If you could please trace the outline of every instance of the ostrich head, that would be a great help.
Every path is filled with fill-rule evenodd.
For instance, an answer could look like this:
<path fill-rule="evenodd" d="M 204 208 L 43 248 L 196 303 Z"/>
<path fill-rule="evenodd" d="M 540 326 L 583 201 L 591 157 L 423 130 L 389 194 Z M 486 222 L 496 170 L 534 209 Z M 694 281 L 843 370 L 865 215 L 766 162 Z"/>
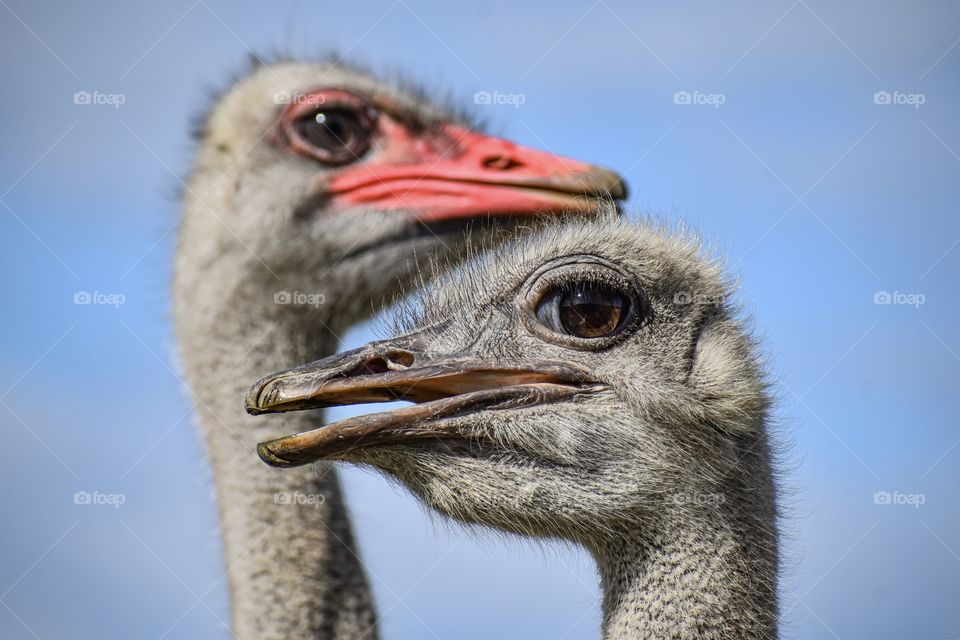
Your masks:
<path fill-rule="evenodd" d="M 768 397 L 753 343 L 728 301 L 731 290 L 716 265 L 702 256 L 694 242 L 650 226 L 617 220 L 612 214 L 604 220 L 557 224 L 475 260 L 424 294 L 406 334 L 264 378 L 248 392 L 247 407 L 251 414 L 401 398 L 415 405 L 347 420 L 259 445 L 260 458 L 274 466 L 296 466 L 325 458 L 371 465 L 395 477 L 432 508 L 459 521 L 523 535 L 572 541 L 589 549 L 597 560 L 604 588 L 605 637 L 766 638 L 776 634 L 777 537 L 774 486 L 766 428 Z"/>
<path fill-rule="evenodd" d="M 275 466 L 298 465 L 325 458 L 370 464 L 394 475 L 436 510 L 468 523 L 479 523 L 522 534 L 566 538 L 595 547 L 608 537 L 651 527 L 669 511 L 718 506 L 696 503 L 692 496 L 723 495 L 733 487 L 753 491 L 770 480 L 762 460 L 746 470 L 744 464 L 766 451 L 764 423 L 768 400 L 751 341 L 728 303 L 729 289 L 717 266 L 702 257 L 693 242 L 645 225 L 607 220 L 553 226 L 502 250 L 478 258 L 423 295 L 411 332 L 263 379 L 247 395 L 248 411 L 256 413 L 398 399 L 413 401 L 414 406 L 348 419 L 313 431 L 265 443 L 259 449 L 262 459 Z"/>
<path fill-rule="evenodd" d="M 596 195 L 625 196 L 620 177 L 605 169 L 524 147 L 473 131 L 464 119 L 428 101 L 420 93 L 387 83 L 343 64 L 286 62 L 258 67 L 224 94 L 201 126 L 198 159 L 186 193 L 177 272 L 190 281 L 181 295 L 200 308 L 205 298 L 222 296 L 225 282 L 243 286 L 268 282 L 268 290 L 316 291 L 318 274 L 324 274 L 333 291 L 346 291 L 335 318 L 349 325 L 370 311 L 372 303 L 393 292 L 398 277 L 412 273 L 415 252 L 458 252 L 462 242 L 444 242 L 444 234 L 462 236 L 464 224 L 481 217 L 596 210 Z"/>

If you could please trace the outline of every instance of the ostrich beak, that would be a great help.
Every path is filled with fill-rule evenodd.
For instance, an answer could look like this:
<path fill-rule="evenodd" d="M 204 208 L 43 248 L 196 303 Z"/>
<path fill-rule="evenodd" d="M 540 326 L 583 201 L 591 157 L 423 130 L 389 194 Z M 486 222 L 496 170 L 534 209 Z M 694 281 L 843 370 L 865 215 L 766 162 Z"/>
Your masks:
<path fill-rule="evenodd" d="M 441 152 L 412 143 L 404 133 L 396 132 L 393 144 L 403 149 L 404 161 L 396 164 L 371 163 L 341 172 L 330 181 L 328 192 L 333 201 L 343 206 L 369 206 L 381 211 L 410 211 L 418 221 L 428 223 L 490 215 L 512 215 L 532 213 L 596 212 L 602 200 L 625 200 L 627 193 L 625 182 L 617 173 L 605 168 L 519 145 L 508 140 L 484 135 L 449 125 L 443 128 L 443 138 L 452 149 Z"/>
<path fill-rule="evenodd" d="M 249 390 L 246 397 L 246 410 L 252 414 L 282 412 L 350 404 L 404 400 L 414 402 L 414 406 L 346 419 L 317 429 L 259 444 L 258 453 L 265 463 L 280 467 L 298 466 L 322 459 L 334 458 L 357 448 L 407 443 L 414 440 L 469 437 L 442 419 L 484 410 L 513 409 L 563 400 L 598 390 L 599 385 L 583 367 L 567 362 L 536 360 L 517 366 L 501 365 L 463 356 L 428 356 L 414 346 L 416 339 L 408 336 L 392 341 L 378 342 L 264 378 Z"/>

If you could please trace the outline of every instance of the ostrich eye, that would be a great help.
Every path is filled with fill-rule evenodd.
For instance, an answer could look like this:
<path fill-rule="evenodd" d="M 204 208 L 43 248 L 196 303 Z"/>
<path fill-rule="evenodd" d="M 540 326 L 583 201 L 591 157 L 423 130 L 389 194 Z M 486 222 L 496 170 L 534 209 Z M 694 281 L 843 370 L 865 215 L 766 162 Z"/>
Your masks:
<path fill-rule="evenodd" d="M 537 319 L 547 327 L 556 332 L 582 338 L 599 338 L 611 335 L 623 327 L 630 313 L 631 303 L 628 295 L 610 286 L 598 283 L 576 283 L 571 286 L 567 286 L 549 291 L 541 300 L 536 310 Z"/>
<path fill-rule="evenodd" d="M 347 164 L 360 158 L 368 150 L 374 126 L 371 118 L 363 110 L 346 107 L 321 107 L 297 119 L 295 126 L 296 134 L 318 159 L 331 164 Z"/>

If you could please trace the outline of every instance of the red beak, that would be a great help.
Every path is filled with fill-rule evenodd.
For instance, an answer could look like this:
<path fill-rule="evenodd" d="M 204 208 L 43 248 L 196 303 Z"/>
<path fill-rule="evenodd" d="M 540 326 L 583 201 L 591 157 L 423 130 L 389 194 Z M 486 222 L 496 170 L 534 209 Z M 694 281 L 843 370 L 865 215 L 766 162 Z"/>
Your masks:
<path fill-rule="evenodd" d="M 328 189 L 333 201 L 352 206 L 369 206 L 381 211 L 406 210 L 421 221 L 430 222 L 486 215 L 504 215 L 532 213 L 590 212 L 596 210 L 602 199 L 625 199 L 626 187 L 621 177 L 611 170 L 516 144 L 508 140 L 479 134 L 448 124 L 442 132 L 453 151 L 439 152 L 434 145 L 415 142 L 405 131 L 386 132 L 393 148 L 387 155 L 403 159 L 395 164 L 368 164 L 340 173 L 331 180 Z"/>

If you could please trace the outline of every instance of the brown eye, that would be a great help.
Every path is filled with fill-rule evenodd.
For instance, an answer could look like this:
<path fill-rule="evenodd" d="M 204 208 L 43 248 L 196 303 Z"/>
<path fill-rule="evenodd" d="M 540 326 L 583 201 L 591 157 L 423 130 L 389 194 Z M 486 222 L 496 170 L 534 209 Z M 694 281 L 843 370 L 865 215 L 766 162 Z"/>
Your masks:
<path fill-rule="evenodd" d="M 599 338 L 609 336 L 621 329 L 630 315 L 631 307 L 630 297 L 618 289 L 599 283 L 576 283 L 549 291 L 541 300 L 536 310 L 538 320 L 553 331 L 581 338 Z"/>
<path fill-rule="evenodd" d="M 339 106 L 321 107 L 300 117 L 294 124 L 294 130 L 301 144 L 306 145 L 314 158 L 330 164 L 346 164 L 359 159 L 369 148 L 374 126 L 372 118 L 362 109 Z"/>

